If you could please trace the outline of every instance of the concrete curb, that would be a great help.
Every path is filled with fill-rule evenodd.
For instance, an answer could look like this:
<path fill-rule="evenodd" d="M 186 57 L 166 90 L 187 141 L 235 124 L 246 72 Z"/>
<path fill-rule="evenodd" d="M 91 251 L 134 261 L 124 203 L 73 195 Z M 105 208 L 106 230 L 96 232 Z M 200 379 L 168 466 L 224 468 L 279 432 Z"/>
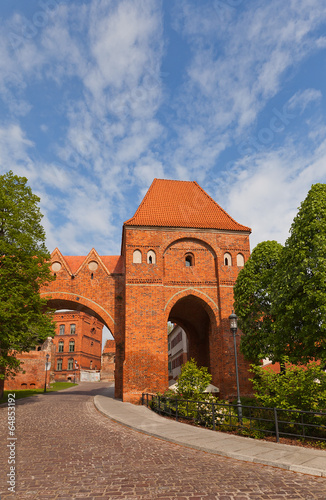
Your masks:
<path fill-rule="evenodd" d="M 236 436 L 193 426 L 173 421 L 160 416 L 144 406 L 138 406 L 115 400 L 111 396 L 98 395 L 94 396 L 94 404 L 98 411 L 115 422 L 142 433 L 179 445 L 233 459 L 270 466 L 296 472 L 322 477 L 326 477 L 326 451 L 277 443 L 273 443 L 240 436 Z"/>

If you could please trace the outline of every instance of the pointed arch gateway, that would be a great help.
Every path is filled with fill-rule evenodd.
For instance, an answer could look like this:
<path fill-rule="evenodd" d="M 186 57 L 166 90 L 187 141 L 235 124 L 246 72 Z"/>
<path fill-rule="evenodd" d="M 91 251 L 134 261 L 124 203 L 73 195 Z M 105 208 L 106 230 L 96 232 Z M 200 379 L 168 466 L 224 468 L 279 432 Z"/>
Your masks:
<path fill-rule="evenodd" d="M 186 333 L 188 341 L 188 360 L 194 358 L 199 366 L 203 366 L 207 367 L 212 376 L 213 384 L 219 387 L 221 380 L 221 371 L 222 363 L 217 363 L 216 358 L 222 359 L 222 355 L 220 351 L 221 342 L 218 334 L 219 324 L 219 311 L 217 303 L 204 292 L 194 289 L 188 289 L 177 293 L 169 300 L 165 307 L 166 315 L 166 320 L 177 324 L 183 328 Z"/>

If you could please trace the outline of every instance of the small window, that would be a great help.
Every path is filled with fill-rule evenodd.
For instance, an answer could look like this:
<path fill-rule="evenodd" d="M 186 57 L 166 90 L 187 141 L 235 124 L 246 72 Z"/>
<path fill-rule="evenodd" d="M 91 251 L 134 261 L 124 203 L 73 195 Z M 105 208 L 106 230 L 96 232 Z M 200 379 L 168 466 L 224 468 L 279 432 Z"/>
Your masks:
<path fill-rule="evenodd" d="M 69 358 L 68 363 L 68 370 L 73 370 L 74 368 L 74 360 L 73 358 Z"/>
<path fill-rule="evenodd" d="M 69 352 L 74 352 L 75 348 L 75 341 L 73 340 L 69 342 Z"/>
<path fill-rule="evenodd" d="M 58 352 L 63 352 L 64 350 L 64 343 L 63 341 L 59 341 L 58 348 Z"/>
<path fill-rule="evenodd" d="M 240 253 L 238 254 L 237 255 L 237 266 L 239 267 L 243 267 L 244 265 L 244 256 Z"/>
<path fill-rule="evenodd" d="M 75 324 L 71 324 L 70 327 L 70 334 L 73 335 L 76 333 L 76 326 Z"/>
<path fill-rule="evenodd" d="M 133 253 L 133 263 L 138 264 L 138 263 L 142 263 L 142 255 L 140 250 L 135 250 Z"/>
<path fill-rule="evenodd" d="M 194 266 L 194 256 L 191 254 L 186 254 L 185 259 L 185 265 L 186 267 L 190 267 Z"/>
<path fill-rule="evenodd" d="M 65 331 L 65 326 L 63 323 L 61 326 L 60 324 L 59 333 L 60 335 L 64 335 Z"/>
<path fill-rule="evenodd" d="M 58 359 L 57 362 L 57 371 L 62 371 L 62 359 Z"/>
<path fill-rule="evenodd" d="M 156 262 L 156 255 L 154 251 L 153 250 L 149 250 L 147 254 L 147 263 L 151 264 L 155 264 Z"/>
<path fill-rule="evenodd" d="M 92 369 L 92 363 L 93 363 L 91 359 L 90 364 L 90 369 Z"/>
<path fill-rule="evenodd" d="M 229 253 L 225 253 L 224 256 L 224 265 L 227 266 L 231 266 L 232 264 L 232 259 L 230 254 Z"/>

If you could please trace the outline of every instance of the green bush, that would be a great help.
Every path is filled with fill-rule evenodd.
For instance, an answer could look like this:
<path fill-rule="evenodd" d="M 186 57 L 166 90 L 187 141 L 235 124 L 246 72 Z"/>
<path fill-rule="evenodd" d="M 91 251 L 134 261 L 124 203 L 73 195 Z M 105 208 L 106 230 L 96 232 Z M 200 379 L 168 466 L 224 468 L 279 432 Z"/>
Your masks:
<path fill-rule="evenodd" d="M 207 367 L 198 367 L 196 361 L 192 359 L 184 364 L 181 369 L 181 373 L 179 376 L 177 383 L 177 395 L 181 396 L 185 399 L 191 399 L 196 398 L 202 394 L 206 388 L 211 382 L 212 378 L 211 374 L 208 373 Z"/>
<path fill-rule="evenodd" d="M 326 407 L 326 375 L 321 368 L 314 363 L 304 366 L 287 365 L 285 373 L 277 373 L 264 369 L 260 366 L 256 366 L 252 365 L 251 370 L 254 374 L 254 378 L 252 380 L 256 398 L 262 406 L 293 410 L 316 411 L 325 411 Z"/>

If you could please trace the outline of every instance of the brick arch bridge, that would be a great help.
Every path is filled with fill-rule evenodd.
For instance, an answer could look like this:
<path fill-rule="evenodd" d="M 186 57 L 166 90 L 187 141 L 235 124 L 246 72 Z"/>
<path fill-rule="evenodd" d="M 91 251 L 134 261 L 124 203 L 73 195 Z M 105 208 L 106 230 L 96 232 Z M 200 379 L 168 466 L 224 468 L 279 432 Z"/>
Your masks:
<path fill-rule="evenodd" d="M 57 248 L 51 255 L 51 268 L 57 279 L 41 291 L 52 307 L 74 309 L 87 312 L 101 320 L 111 330 L 116 342 L 115 394 L 125 401 L 138 402 L 142 392 L 164 391 L 168 386 L 168 365 L 167 320 L 174 321 L 185 329 L 189 342 L 189 355 L 197 360 L 200 365 L 207 366 L 213 377 L 212 382 L 219 387 L 221 396 L 228 397 L 236 394 L 233 342 L 229 329 L 228 317 L 232 311 L 233 301 L 233 288 L 239 269 L 237 263 L 247 260 L 250 254 L 249 245 L 250 228 L 237 223 L 195 182 L 155 179 L 133 217 L 124 223 L 122 238 L 121 256 L 100 256 L 93 248 L 87 256 L 63 256 Z M 250 394 L 251 388 L 248 379 L 248 365 L 239 352 L 239 375 L 242 394 Z"/>

